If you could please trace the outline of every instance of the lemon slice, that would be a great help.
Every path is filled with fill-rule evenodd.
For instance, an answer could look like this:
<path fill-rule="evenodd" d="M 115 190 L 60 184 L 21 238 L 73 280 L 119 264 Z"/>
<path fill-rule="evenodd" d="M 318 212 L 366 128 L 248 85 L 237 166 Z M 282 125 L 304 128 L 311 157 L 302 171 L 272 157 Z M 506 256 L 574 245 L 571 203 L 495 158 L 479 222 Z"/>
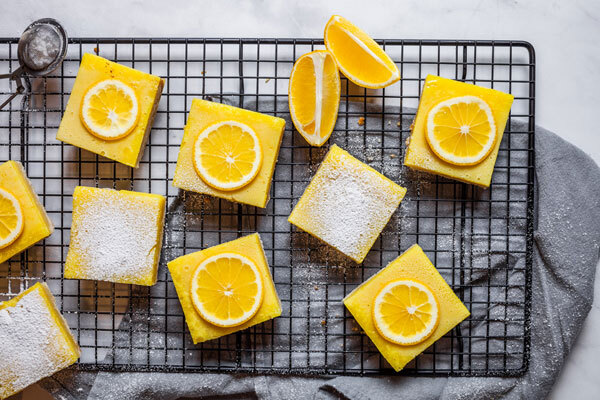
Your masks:
<path fill-rule="evenodd" d="M 477 96 L 460 96 L 443 101 L 432 108 L 428 113 L 426 136 L 429 145 L 435 154 L 442 159 L 454 165 L 473 165 L 481 162 L 493 149 L 497 135 L 493 114 L 488 104 Z"/>
<path fill-rule="evenodd" d="M 19 202 L 12 194 L 5 190 L 0 188 L 0 248 L 6 247 L 15 241 L 23 231 L 23 214 Z"/>
<path fill-rule="evenodd" d="M 338 69 L 334 58 L 328 51 L 318 50 L 301 56 L 295 63 L 291 73 L 289 87 L 289 105 L 291 117 L 295 127 L 308 143 L 314 146 L 322 146 L 327 140 L 333 131 L 337 117 L 340 98 L 340 79 Z"/>
<path fill-rule="evenodd" d="M 197 268 L 192 278 L 191 289 L 191 296 L 194 307 L 204 320 L 212 324 L 222 327 L 232 327 L 240 325 L 252 318 L 257 312 L 262 302 L 264 289 L 261 276 L 255 263 L 246 257 L 235 253 L 222 253 L 210 257 L 202 262 Z"/>
<path fill-rule="evenodd" d="M 199 134 L 195 142 L 193 156 L 194 166 L 198 174 L 205 183 L 216 189 L 227 191 L 236 190 L 250 183 L 256 176 L 262 164 L 262 151 L 259 140 L 254 130 L 245 124 L 234 121 L 222 121 L 209 126 Z"/>
<path fill-rule="evenodd" d="M 325 28 L 324 39 L 326 47 L 333 55 L 339 68 L 345 76 L 357 85 L 368 88 L 382 88 L 397 82 L 400 78 L 400 74 L 396 65 L 380 46 L 366 33 L 346 19 L 340 16 L 335 15 L 330 18 Z"/>
<path fill-rule="evenodd" d="M 90 88 L 89 88 L 84 97 L 81 104 L 80 116 L 83 123 L 87 130 L 96 137 L 106 140 L 114 140 L 122 138 L 128 135 L 134 129 L 138 122 L 139 116 L 139 109 L 138 100 L 135 91 L 131 87 L 119 80 L 114 79 L 102 80 Z"/>
<path fill-rule="evenodd" d="M 384 338 L 392 342 L 403 345 L 411 345 L 419 343 L 428 338 L 435 330 L 439 321 L 439 308 L 436 298 L 427 286 L 415 280 L 404 279 L 390 282 L 380 290 L 374 301 L 373 312 L 373 318 L 377 330 Z"/>

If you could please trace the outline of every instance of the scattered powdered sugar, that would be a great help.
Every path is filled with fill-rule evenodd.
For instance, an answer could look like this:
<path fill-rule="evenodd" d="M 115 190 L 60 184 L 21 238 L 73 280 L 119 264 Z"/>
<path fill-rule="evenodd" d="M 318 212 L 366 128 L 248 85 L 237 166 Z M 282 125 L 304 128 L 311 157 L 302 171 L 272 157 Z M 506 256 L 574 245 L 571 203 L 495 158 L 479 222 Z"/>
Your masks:
<path fill-rule="evenodd" d="M 155 255 L 160 249 L 160 236 L 156 230 L 161 216 L 156 207 L 111 189 L 94 189 L 98 192 L 74 210 L 74 219 L 72 227 L 69 255 L 76 254 L 79 260 L 80 278 L 127 283 L 135 283 L 138 278 L 153 274 L 155 267 Z"/>
<path fill-rule="evenodd" d="M 0 372 L 0 398 L 20 390 L 39 380 L 71 365 L 72 354 L 68 343 L 64 338 L 60 329 L 53 319 L 46 302 L 38 290 L 34 290 L 20 299 L 15 307 L 10 307 L 0 310 Z"/>
<path fill-rule="evenodd" d="M 301 222 L 293 218 L 295 224 L 299 223 L 299 227 L 311 232 L 321 239 L 357 261 L 362 260 L 385 226 L 402 199 L 404 193 L 399 186 L 370 169 L 362 168 L 360 162 L 346 152 L 333 149 L 337 154 L 330 153 L 321 166 L 307 190 L 309 197 L 305 202 L 300 201 L 294 213 L 301 212 L 304 217 Z"/>

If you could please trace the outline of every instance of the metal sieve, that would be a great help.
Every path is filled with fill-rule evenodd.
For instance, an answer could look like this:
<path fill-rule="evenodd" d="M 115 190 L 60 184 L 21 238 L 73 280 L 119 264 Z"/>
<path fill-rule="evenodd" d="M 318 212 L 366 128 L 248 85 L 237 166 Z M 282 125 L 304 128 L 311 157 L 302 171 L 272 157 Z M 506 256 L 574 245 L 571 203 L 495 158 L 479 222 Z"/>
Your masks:
<path fill-rule="evenodd" d="M 7 78 L 16 82 L 16 91 L 9 96 L 0 106 L 1 110 L 18 95 L 23 93 L 25 90 L 22 79 L 24 75 L 39 77 L 45 76 L 51 73 L 60 66 L 66 56 L 67 48 L 67 35 L 65 30 L 59 22 L 51 18 L 46 18 L 35 21 L 26 28 L 19 40 L 17 50 L 19 65 L 17 69 L 10 73 L 6 74 L 0 74 L 0 79 Z"/>

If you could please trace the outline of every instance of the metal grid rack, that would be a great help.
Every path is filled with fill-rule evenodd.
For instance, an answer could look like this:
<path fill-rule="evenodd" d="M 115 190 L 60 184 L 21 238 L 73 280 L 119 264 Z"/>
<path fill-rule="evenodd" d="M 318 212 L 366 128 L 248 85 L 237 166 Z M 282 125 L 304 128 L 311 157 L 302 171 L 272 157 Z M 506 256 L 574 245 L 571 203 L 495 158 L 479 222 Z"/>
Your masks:
<path fill-rule="evenodd" d="M 366 375 L 394 373 L 342 305 L 341 298 L 411 245 L 418 242 L 473 315 L 423 353 L 401 373 L 414 375 L 517 376 L 528 369 L 534 178 L 535 61 L 533 48 L 527 42 L 489 41 L 380 40 L 401 71 L 402 81 L 388 88 L 374 91 L 355 87 L 344 78 L 339 119 L 330 143 L 336 143 L 409 189 L 406 197 L 361 267 L 286 223 L 287 217 L 327 150 L 309 147 L 290 122 L 287 101 L 288 78 L 295 58 L 322 45 L 321 39 L 156 39 L 70 39 L 67 61 L 51 77 L 28 81 L 29 94 L 0 112 L 0 159 L 21 160 L 57 229 L 51 237 L 0 266 L 0 301 L 41 280 L 47 281 L 82 349 L 80 368 L 106 370 L 220 371 L 333 375 Z M 210 99 L 286 118 L 286 130 L 271 189 L 271 200 L 265 210 L 179 191 L 170 185 L 187 112 L 193 97 Z M 424 77 L 431 73 L 505 91 L 516 95 L 511 116 L 503 139 L 491 187 L 486 190 L 434 176 L 412 172 L 401 164 Z M 168 196 L 168 211 L 158 283 L 151 288 L 100 282 L 63 279 L 62 270 L 68 248 L 73 189 L 77 184 L 158 193 Z M 192 344 L 166 264 L 170 259 L 256 231 L 260 232 L 283 309 L 283 316 L 244 331 L 196 346 Z M 132 169 L 57 141 L 55 136 L 83 52 L 96 53 L 114 61 L 164 77 L 166 85 L 147 149 L 138 169 Z M 0 71 L 13 71 L 17 66 L 17 39 L 0 39 Z M 11 87 L 6 82 L 0 83 L 0 95 L 9 94 Z"/>

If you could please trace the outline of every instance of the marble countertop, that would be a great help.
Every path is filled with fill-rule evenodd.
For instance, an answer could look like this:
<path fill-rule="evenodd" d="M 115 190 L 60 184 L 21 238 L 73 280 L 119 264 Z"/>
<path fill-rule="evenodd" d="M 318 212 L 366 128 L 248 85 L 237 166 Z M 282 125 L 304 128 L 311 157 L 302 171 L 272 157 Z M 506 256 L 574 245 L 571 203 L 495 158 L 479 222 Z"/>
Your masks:
<path fill-rule="evenodd" d="M 558 134 L 581 148 L 600 164 L 600 138 L 596 121 L 600 99 L 600 80 L 597 73 L 600 60 L 600 2 L 585 0 L 562 1 L 552 0 L 462 0 L 458 1 L 436 0 L 386 0 L 367 2 L 354 0 L 252 1 L 230 0 L 185 1 L 135 0 L 126 3 L 121 0 L 63 2 L 55 0 L 38 1 L 34 0 L 3 0 L 0 21 L 0 36 L 18 36 L 31 21 L 44 17 L 54 17 L 62 22 L 70 36 L 85 37 L 119 36 L 132 37 L 320 37 L 326 22 L 331 14 L 340 14 L 353 21 L 376 38 L 437 39 L 504 39 L 527 40 L 535 46 L 537 59 L 536 84 L 536 123 Z M 600 299 L 596 301 L 580 336 L 552 393 L 551 399 L 575 398 L 580 399 L 597 398 L 600 388 L 600 364 L 596 361 L 600 354 L 600 345 L 595 334 L 600 328 Z M 596 279 L 596 299 L 600 297 L 600 280 Z"/>

